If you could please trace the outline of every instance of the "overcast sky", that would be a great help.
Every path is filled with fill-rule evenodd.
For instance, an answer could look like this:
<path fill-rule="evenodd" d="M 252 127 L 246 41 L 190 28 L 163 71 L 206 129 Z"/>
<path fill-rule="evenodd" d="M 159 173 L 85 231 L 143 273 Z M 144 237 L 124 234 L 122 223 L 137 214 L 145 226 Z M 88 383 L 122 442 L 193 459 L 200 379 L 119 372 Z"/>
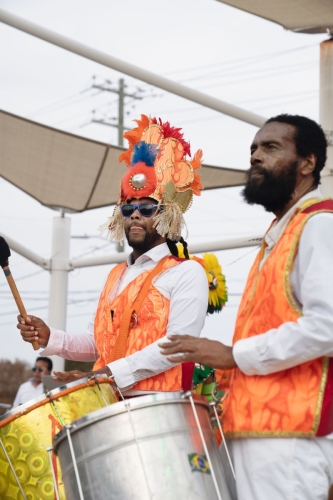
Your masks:
<path fill-rule="evenodd" d="M 304 114 L 318 121 L 319 45 L 327 36 L 297 34 L 285 31 L 282 27 L 212 0 L 68 0 L 0 0 L 1 8 L 131 63 L 267 117 L 284 112 Z M 90 122 L 94 117 L 113 119 L 117 117 L 117 95 L 107 92 L 98 92 L 92 88 L 93 82 L 102 83 L 109 79 L 115 87 L 123 76 L 130 92 L 141 96 L 141 100 L 126 99 L 126 126 L 131 127 L 131 120 L 145 113 L 170 121 L 172 125 L 182 127 L 186 138 L 191 144 L 192 151 L 203 148 L 205 163 L 243 169 L 249 167 L 249 149 L 256 128 L 180 98 L 123 75 L 0 23 L 0 109 L 61 129 L 104 142 L 117 143 L 117 129 Z M 189 243 L 264 232 L 272 217 L 259 207 L 249 207 L 242 201 L 239 187 L 205 192 L 194 203 L 186 218 L 189 231 Z M 11 237 L 47 259 L 51 256 L 52 219 L 58 214 L 43 206 L 0 178 L 0 233 Z M 230 342 L 235 316 L 248 271 L 255 254 L 255 249 L 246 248 L 217 253 L 226 276 L 231 299 L 222 313 L 207 319 L 204 335 Z M 94 308 L 110 266 L 102 266 L 92 269 L 77 270 L 69 274 L 69 297 L 67 329 L 73 332 L 83 331 Z M 47 320 L 49 274 L 13 252 L 10 266 L 29 312 Z M 0 279 L 0 358 L 11 359 L 19 358 L 32 363 L 36 355 L 31 347 L 22 342 L 17 330 L 15 306 L 4 277 Z M 89 235 L 88 239 L 71 239 L 71 258 L 83 255 L 98 255 L 115 251 L 113 246 L 98 238 L 97 228 L 111 212 L 111 207 L 71 215 L 73 236 Z"/>

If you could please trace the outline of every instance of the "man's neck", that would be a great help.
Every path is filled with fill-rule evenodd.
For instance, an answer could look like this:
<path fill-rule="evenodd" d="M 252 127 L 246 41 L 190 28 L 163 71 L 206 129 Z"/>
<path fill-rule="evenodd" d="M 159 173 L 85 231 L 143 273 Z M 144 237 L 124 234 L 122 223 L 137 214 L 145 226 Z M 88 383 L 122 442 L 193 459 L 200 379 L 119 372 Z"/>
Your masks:
<path fill-rule="evenodd" d="M 282 210 L 275 211 L 274 213 L 278 221 L 296 204 L 297 204 L 300 199 L 307 194 L 317 188 L 313 185 L 313 180 L 309 178 L 309 181 L 303 183 L 303 184 L 296 188 L 293 194 L 291 199 L 285 206 Z"/>
<path fill-rule="evenodd" d="M 132 265 L 138 258 L 151 250 L 156 247 L 166 242 L 167 241 L 158 241 L 153 244 L 148 247 L 150 248 L 136 248 L 132 247 L 133 249 L 131 256 L 131 261 Z"/>

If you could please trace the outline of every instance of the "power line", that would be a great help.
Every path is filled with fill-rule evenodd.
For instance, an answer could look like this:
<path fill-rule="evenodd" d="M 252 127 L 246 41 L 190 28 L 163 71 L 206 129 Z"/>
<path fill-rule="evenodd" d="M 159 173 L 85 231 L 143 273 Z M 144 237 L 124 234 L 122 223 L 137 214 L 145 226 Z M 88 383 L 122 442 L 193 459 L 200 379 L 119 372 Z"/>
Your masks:
<path fill-rule="evenodd" d="M 101 92 L 105 91 L 114 93 L 118 95 L 118 115 L 116 123 L 112 123 L 104 119 L 99 119 L 95 118 L 95 109 L 93 112 L 93 117 L 92 122 L 101 124 L 117 128 L 118 132 L 118 145 L 123 147 L 123 134 L 126 127 L 124 125 L 124 116 L 125 98 L 130 97 L 134 100 L 140 100 L 144 99 L 137 93 L 129 93 L 124 89 L 126 89 L 125 80 L 121 77 L 118 82 L 118 87 L 116 88 L 110 86 L 111 82 L 107 80 L 101 85 L 93 83 L 92 88 L 98 88 Z M 138 88 L 137 92 L 141 93 L 143 91 Z"/>
<path fill-rule="evenodd" d="M 37 271 L 33 273 L 28 274 L 17 278 L 15 278 L 15 282 L 21 281 L 34 276 L 42 273 L 46 271 L 43 269 L 38 271 Z M 9 285 L 6 283 L 2 283 L 1 282 L 0 287 L 7 286 Z"/>
<path fill-rule="evenodd" d="M 277 76 L 299 72 L 309 69 L 313 67 L 313 62 L 309 63 L 305 63 L 301 66 L 298 67 L 294 65 L 284 71 L 282 71 L 278 68 L 270 73 L 256 76 L 249 78 L 243 78 L 241 73 L 238 74 L 239 78 L 235 80 L 225 82 L 221 82 L 209 85 L 205 85 L 196 88 L 201 89 L 207 89 L 221 86 L 225 86 L 232 85 L 236 83 L 245 83 L 250 81 L 254 81 L 259 79 L 261 80 L 265 78 L 269 78 Z"/>
<path fill-rule="evenodd" d="M 290 64 L 279 66 L 275 66 L 259 68 L 255 68 L 244 71 L 244 67 L 236 71 L 229 71 L 221 70 L 213 74 L 217 76 L 209 75 L 203 75 L 192 77 L 190 80 L 192 81 L 214 79 L 219 78 L 229 78 L 235 76 L 242 76 L 245 72 L 246 75 L 259 74 L 267 74 L 272 71 L 274 74 L 279 71 L 291 68 L 294 69 L 298 68 L 302 68 L 303 66 L 307 66 L 311 64 L 317 64 L 318 60 L 314 60 L 310 61 L 303 62 L 296 64 Z"/>
<path fill-rule="evenodd" d="M 190 123 L 213 120 L 218 119 L 224 119 L 228 118 L 224 115 L 218 114 L 214 114 L 216 115 L 209 115 L 211 116 L 195 119 L 193 119 L 182 121 L 183 124 Z M 311 96 L 305 97 L 301 99 L 295 100 L 276 103 L 275 105 L 283 106 L 289 104 L 290 104 L 307 101 L 308 100 L 316 99 L 318 97 L 316 94 L 315 96 Z M 267 109 L 268 103 L 267 105 L 253 108 L 252 111 L 258 111 L 263 109 Z M 238 101 L 237 103 L 234 104 L 238 104 Z"/>
<path fill-rule="evenodd" d="M 232 265 L 246 257 L 253 252 L 258 250 L 260 248 L 260 244 L 259 246 L 254 247 L 248 252 L 244 254 L 238 258 L 233 261 L 228 263 L 229 264 L 224 265 L 224 268 L 228 267 Z"/>
<path fill-rule="evenodd" d="M 185 72 L 194 71 L 201 71 L 202 69 L 215 67 L 222 66 L 232 66 L 241 62 L 243 66 L 251 64 L 256 60 L 261 61 L 270 58 L 278 57 L 286 54 L 304 50 L 319 45 L 316 43 L 303 46 L 292 49 L 288 49 L 283 51 L 276 51 L 262 54 L 250 57 L 245 57 L 234 59 L 229 60 L 202 66 L 197 66 L 189 68 L 184 68 L 180 70 L 171 71 L 165 74 L 168 75 Z"/>
<path fill-rule="evenodd" d="M 33 112 L 28 115 L 30 117 L 34 117 L 37 115 L 44 114 L 42 113 L 47 112 L 51 109 L 55 107 L 58 108 L 63 107 L 63 105 L 67 105 L 69 101 L 74 100 L 75 101 L 91 97 L 93 96 L 84 96 L 82 97 L 81 94 L 86 93 L 86 92 L 91 90 L 91 86 L 81 91 L 66 97 L 47 106 L 39 109 Z"/>
<path fill-rule="evenodd" d="M 88 298 L 86 299 L 81 299 L 69 301 L 67 303 L 68 306 L 72 306 L 77 304 L 79 303 L 83 303 L 96 301 L 96 298 Z M 19 312 L 16 310 L 12 311 L 10 311 L 2 313 L 2 316 L 7 316 L 15 314 L 16 314 Z M 48 309 L 49 306 L 47 305 L 43 306 L 39 306 L 33 309 L 36 311 L 39 310 L 43 310 Z M 0 324 L 0 326 L 4 326 L 4 324 Z"/>
<path fill-rule="evenodd" d="M 252 99 L 248 99 L 237 101 L 232 104 L 245 104 L 253 102 L 257 102 L 273 100 L 278 100 L 282 99 L 286 97 L 297 96 L 307 95 L 313 93 L 319 94 L 319 90 L 313 89 L 315 90 L 311 90 L 299 92 L 295 92 L 286 94 L 282 94 L 270 96 L 256 98 Z M 189 111 L 197 111 L 200 105 L 196 105 L 196 106 L 184 108 L 179 108 L 175 109 L 158 111 L 155 115 L 162 115 L 165 113 L 185 113 Z M 284 104 L 286 103 L 281 103 Z"/>

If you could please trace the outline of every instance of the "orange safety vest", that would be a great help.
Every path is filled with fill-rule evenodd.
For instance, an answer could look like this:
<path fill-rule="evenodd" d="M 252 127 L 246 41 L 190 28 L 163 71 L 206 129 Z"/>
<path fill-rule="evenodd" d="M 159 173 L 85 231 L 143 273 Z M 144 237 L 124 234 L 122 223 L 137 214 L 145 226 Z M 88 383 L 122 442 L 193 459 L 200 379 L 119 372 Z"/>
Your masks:
<path fill-rule="evenodd" d="M 114 267 L 111 271 L 101 294 L 95 318 L 94 335 L 99 357 L 93 369 L 104 368 L 112 359 L 112 352 L 119 336 L 122 317 L 125 310 L 134 303 L 145 281 L 154 270 L 149 270 L 144 272 L 128 284 L 116 298 L 109 304 L 108 297 L 113 288 L 118 286 L 126 267 L 126 262 Z M 152 282 L 140 308 L 137 312 L 137 317 L 131 324 L 126 344 L 125 357 L 130 355 L 161 339 L 166 333 L 170 307 L 170 301 L 157 290 Z M 135 385 L 131 390 L 154 391 L 176 391 L 182 389 L 182 366 L 178 365 L 162 373 L 142 380 Z M 155 277 L 155 279 L 168 269 L 179 264 L 184 261 L 171 255 L 164 259 L 161 270 Z"/>
<path fill-rule="evenodd" d="M 262 376 L 258 375 L 250 376 L 246 375 L 236 368 L 233 374 L 226 406 L 223 425 L 226 436 L 230 438 L 245 437 L 286 437 L 297 436 L 302 437 L 323 436 L 333 432 L 333 367 L 332 358 L 323 357 L 303 363 L 292 368 Z M 239 309 L 233 342 L 255 336 L 276 328 L 287 322 L 296 322 L 302 314 L 293 297 L 290 282 L 290 276 L 302 231 L 309 218 L 318 213 L 326 212 L 333 213 L 333 200 L 327 199 L 320 201 L 312 199 L 302 205 L 293 216 L 281 237 L 260 270 L 259 265 L 264 253 L 263 246 L 251 269 Z"/>

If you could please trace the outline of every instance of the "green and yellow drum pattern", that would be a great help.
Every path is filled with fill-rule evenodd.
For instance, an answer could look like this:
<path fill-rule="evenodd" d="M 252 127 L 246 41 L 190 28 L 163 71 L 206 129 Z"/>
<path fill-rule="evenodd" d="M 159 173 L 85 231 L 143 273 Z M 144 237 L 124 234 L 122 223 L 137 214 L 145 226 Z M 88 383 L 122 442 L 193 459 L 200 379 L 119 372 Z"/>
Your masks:
<path fill-rule="evenodd" d="M 19 407 L 2 416 L 0 420 L 0 500 L 24 500 L 17 479 L 19 482 L 27 500 L 55 500 L 55 488 L 47 448 L 51 446 L 55 434 L 61 430 L 64 425 L 69 424 L 93 411 L 118 401 L 110 381 L 106 377 L 97 380 L 82 379 L 52 391 L 48 394 Z M 57 481 L 60 500 L 66 500 L 58 459 L 52 453 L 52 459 Z M 16 478 L 13 472 L 12 467 L 15 469 Z"/>

